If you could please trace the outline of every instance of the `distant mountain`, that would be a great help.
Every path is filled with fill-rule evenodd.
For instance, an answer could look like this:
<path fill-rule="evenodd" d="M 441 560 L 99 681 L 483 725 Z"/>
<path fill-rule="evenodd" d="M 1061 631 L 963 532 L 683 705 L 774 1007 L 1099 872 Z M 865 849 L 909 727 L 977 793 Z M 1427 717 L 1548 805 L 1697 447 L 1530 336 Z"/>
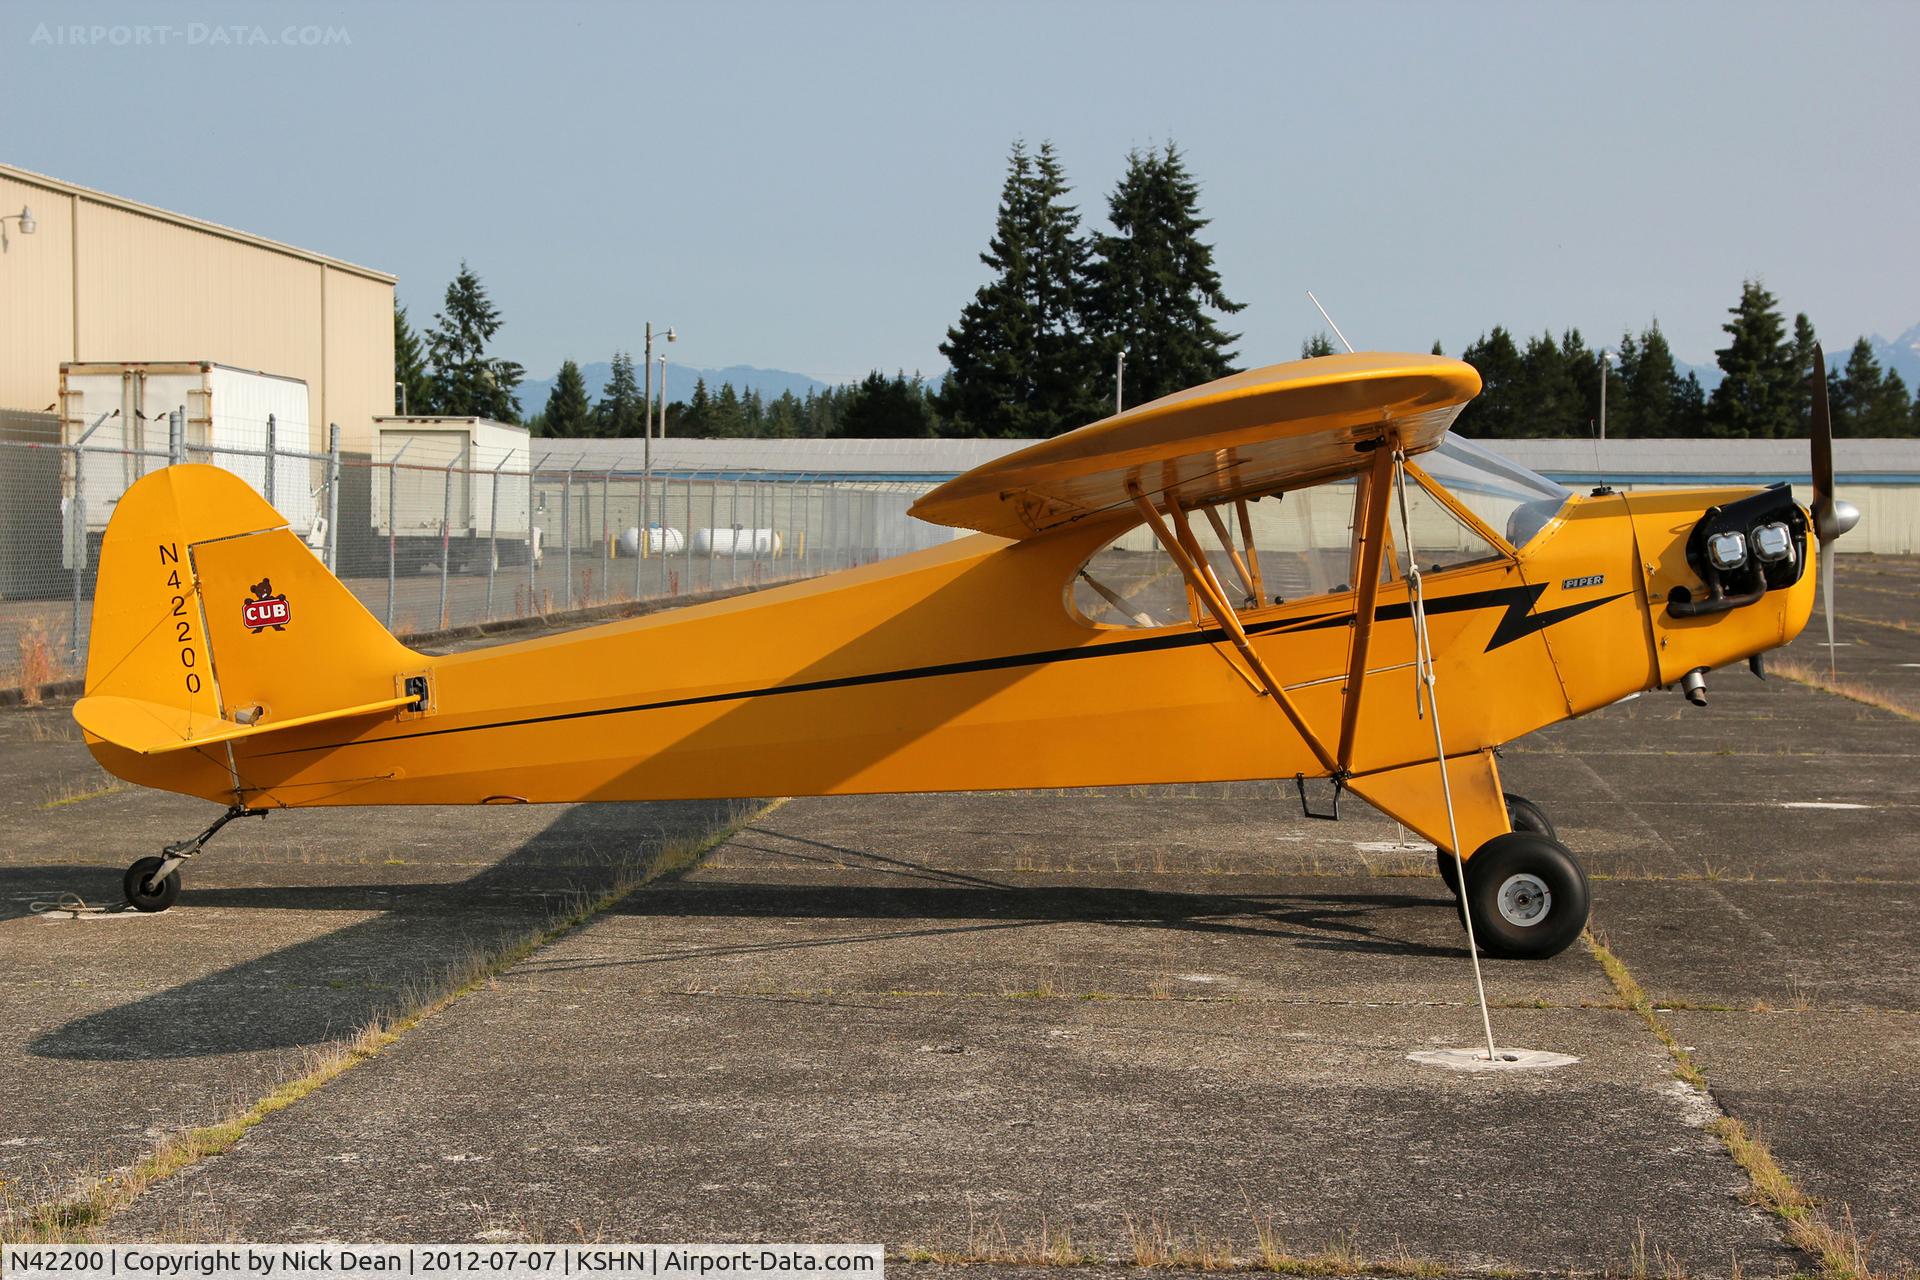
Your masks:
<path fill-rule="evenodd" d="M 1892 341 L 1874 334 L 1870 339 L 1876 357 L 1883 368 L 1897 371 L 1910 392 L 1920 385 L 1920 324 L 1916 324 Z M 1836 362 L 1843 367 L 1848 353 L 1844 350 L 1836 351 L 1829 349 L 1826 355 L 1831 365 Z"/>
<path fill-rule="evenodd" d="M 669 400 L 687 400 L 697 379 L 704 379 L 710 392 L 717 392 L 723 383 L 730 382 L 738 392 L 757 387 L 765 400 L 775 399 L 786 390 L 803 399 L 809 390 L 820 391 L 828 389 L 830 384 L 801 373 L 741 366 L 712 369 L 689 367 L 668 362 L 666 383 Z M 544 411 L 557 375 L 557 369 L 553 378 L 523 380 L 517 391 L 523 418 Z M 581 366 L 589 397 L 598 401 L 611 374 L 610 362 L 595 362 Z M 636 367 L 636 376 L 644 384 L 645 374 Z"/>

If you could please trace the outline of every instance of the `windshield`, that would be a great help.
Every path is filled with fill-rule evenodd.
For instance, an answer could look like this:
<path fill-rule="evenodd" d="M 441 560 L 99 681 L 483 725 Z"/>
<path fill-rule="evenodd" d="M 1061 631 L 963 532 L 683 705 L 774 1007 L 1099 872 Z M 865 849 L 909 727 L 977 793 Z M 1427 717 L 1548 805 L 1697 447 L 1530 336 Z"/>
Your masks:
<path fill-rule="evenodd" d="M 1503 531 L 1508 542 L 1518 550 L 1539 533 L 1573 495 L 1568 489 L 1471 441 L 1449 432 L 1435 449 L 1416 458 L 1415 462 L 1491 528 Z"/>

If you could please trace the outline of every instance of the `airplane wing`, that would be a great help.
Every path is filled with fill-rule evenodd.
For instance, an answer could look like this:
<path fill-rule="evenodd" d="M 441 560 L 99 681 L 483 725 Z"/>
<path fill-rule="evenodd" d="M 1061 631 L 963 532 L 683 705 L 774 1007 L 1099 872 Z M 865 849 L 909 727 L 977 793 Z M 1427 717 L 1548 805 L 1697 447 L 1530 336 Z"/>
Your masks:
<path fill-rule="evenodd" d="M 1368 466 L 1371 443 L 1391 428 L 1409 455 L 1433 448 L 1482 383 L 1474 368 L 1456 359 L 1418 354 L 1359 353 L 1324 357 L 1250 370 L 1183 391 L 1044 441 L 969 471 L 924 495 L 910 510 L 921 520 L 1020 540 L 1133 506 L 1126 486 L 1135 481 L 1149 498 L 1177 498 L 1182 506 L 1301 487 L 1361 472 Z"/>

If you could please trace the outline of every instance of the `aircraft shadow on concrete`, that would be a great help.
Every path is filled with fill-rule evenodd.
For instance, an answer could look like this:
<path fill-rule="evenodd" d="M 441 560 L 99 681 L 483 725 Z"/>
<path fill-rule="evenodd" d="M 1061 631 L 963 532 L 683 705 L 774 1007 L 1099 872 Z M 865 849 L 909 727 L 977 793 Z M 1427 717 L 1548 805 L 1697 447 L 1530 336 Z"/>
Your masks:
<path fill-rule="evenodd" d="M 208 908 L 374 911 L 381 914 L 52 1029 L 29 1042 L 28 1051 L 45 1058 L 111 1061 L 205 1057 L 322 1044 L 411 1005 L 475 955 L 521 939 L 585 896 L 603 892 L 637 866 L 646 865 L 675 837 L 697 837 L 722 827 L 737 811 L 736 801 L 575 806 L 491 867 L 464 881 L 195 889 L 189 880 L 171 912 L 144 920 L 48 926 L 99 929 L 138 929 L 151 947 L 192 948 L 194 935 L 167 926 Z M 33 896 L 54 869 L 62 886 L 97 900 L 117 901 L 120 870 L 69 868 L 0 868 L 0 902 Z M 217 844 L 203 857 L 218 859 Z"/>
<path fill-rule="evenodd" d="M 206 908 L 378 911 L 379 915 L 57 1027 L 35 1038 L 27 1048 L 40 1057 L 87 1061 L 197 1058 L 325 1044 L 406 1007 L 473 955 L 522 938 L 581 895 L 606 889 L 624 867 L 658 855 L 662 829 L 691 834 L 718 828 L 734 813 L 733 802 L 576 806 L 495 865 L 462 882 L 184 889 L 171 914 L 182 918 Z M 1458 958 L 1461 947 L 1421 943 L 1390 927 L 1396 913 L 1442 909 L 1431 893 L 1202 893 L 1143 888 L 1014 884 L 781 834 L 780 854 L 805 859 L 793 846 L 810 846 L 821 860 L 883 869 L 898 883 L 847 885 L 700 880 L 662 884 L 624 900 L 616 912 L 632 915 L 795 918 L 920 922 L 916 925 L 829 938 L 672 949 L 624 960 L 542 962 L 542 973 L 628 965 L 661 965 L 732 953 L 768 953 L 887 940 L 1077 923 L 1238 935 L 1318 950 Z M 0 868 L 0 898 L 8 907 L 58 880 L 67 888 L 97 877 L 103 899 L 119 873 L 70 867 Z M 155 946 L 191 946 L 162 916 L 149 922 L 91 927 L 152 927 Z M 734 844 L 752 849 L 759 831 L 749 828 Z"/>

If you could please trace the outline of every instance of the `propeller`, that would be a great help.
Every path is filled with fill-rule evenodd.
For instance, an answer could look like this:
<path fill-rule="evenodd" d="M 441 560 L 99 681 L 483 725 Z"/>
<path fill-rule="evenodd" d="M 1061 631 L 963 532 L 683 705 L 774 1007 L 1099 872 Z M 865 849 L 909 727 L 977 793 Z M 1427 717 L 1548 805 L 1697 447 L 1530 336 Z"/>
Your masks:
<path fill-rule="evenodd" d="M 1824 606 L 1831 677 L 1836 665 L 1835 656 L 1834 557 L 1830 554 L 1833 543 L 1857 524 L 1860 514 L 1855 506 L 1834 496 L 1832 449 L 1832 428 L 1823 350 L 1816 342 L 1813 352 L 1812 419 L 1811 428 L 1812 518 L 1818 542 L 1822 579 L 1821 590 Z"/>

